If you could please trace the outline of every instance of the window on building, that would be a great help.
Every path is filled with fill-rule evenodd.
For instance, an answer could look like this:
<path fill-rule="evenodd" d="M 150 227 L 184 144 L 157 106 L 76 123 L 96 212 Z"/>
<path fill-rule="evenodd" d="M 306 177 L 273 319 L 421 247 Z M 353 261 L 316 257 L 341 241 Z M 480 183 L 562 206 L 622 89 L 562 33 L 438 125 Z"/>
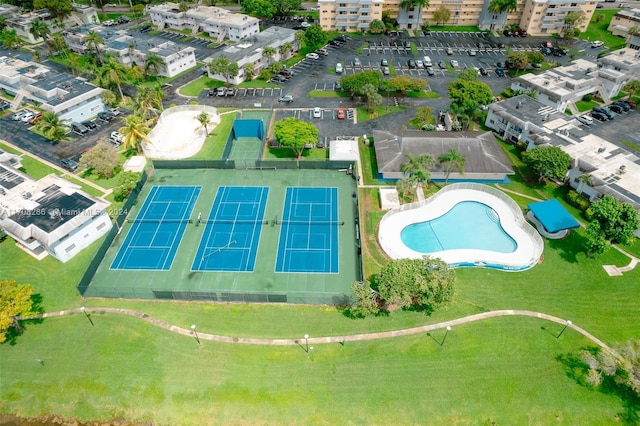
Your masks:
<path fill-rule="evenodd" d="M 555 15 L 552 13 L 546 13 L 546 17 L 547 15 L 549 17 Z"/>
<path fill-rule="evenodd" d="M 73 244 L 69 246 L 65 249 L 66 254 L 67 253 L 68 253 L 75 249 L 77 245 Z"/>

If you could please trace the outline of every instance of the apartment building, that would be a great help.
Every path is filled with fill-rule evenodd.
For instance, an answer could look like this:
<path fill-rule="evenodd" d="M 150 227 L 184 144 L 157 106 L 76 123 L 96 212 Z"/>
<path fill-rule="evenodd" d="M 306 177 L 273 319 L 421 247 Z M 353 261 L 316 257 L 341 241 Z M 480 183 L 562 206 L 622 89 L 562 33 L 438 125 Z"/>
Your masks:
<path fill-rule="evenodd" d="M 71 122 L 75 121 L 79 122 L 92 117 L 105 108 L 101 96 L 104 89 L 97 87 L 83 79 L 68 73 L 54 71 L 39 63 L 29 62 L 14 58 L 0 57 L 0 87 L 7 93 L 15 97 L 11 106 L 15 111 L 23 101 L 29 101 L 38 104 L 40 109 L 54 113 L 62 120 Z"/>
<path fill-rule="evenodd" d="M 247 79 L 244 69 L 244 64 L 252 64 L 254 69 L 254 78 L 264 68 L 268 67 L 272 63 L 286 59 L 290 57 L 299 50 L 299 45 L 295 38 L 296 31 L 288 28 L 273 26 L 247 40 L 240 43 L 228 46 L 205 60 L 206 63 L 210 62 L 215 59 L 221 57 L 227 58 L 229 61 L 237 63 L 239 68 L 239 74 L 228 81 L 232 84 L 239 84 Z M 222 81 L 227 82 L 227 79 L 221 75 L 212 73 L 207 69 L 209 77 Z M 275 54 L 271 57 L 264 56 L 263 52 L 266 47 L 271 47 L 275 50 Z M 280 48 L 287 43 L 293 47 L 289 50 L 281 53 Z"/>
<path fill-rule="evenodd" d="M 373 20 L 382 20 L 382 13 L 384 0 L 319 0 L 320 14 L 319 23 L 324 31 L 366 32 L 370 24 Z"/>
<path fill-rule="evenodd" d="M 631 49 L 636 51 L 640 51 L 640 36 L 638 35 L 634 35 L 628 38 L 627 46 Z"/>
<path fill-rule="evenodd" d="M 90 23 L 98 23 L 97 10 L 93 7 L 83 5 L 75 4 L 76 10 L 72 12 L 70 16 L 61 22 L 56 19 L 46 10 L 40 10 L 34 11 L 24 14 L 19 14 L 19 9 L 14 6 L 0 5 L 0 16 L 6 17 L 5 25 L 8 29 L 16 31 L 16 34 L 29 44 L 34 44 L 43 41 L 42 38 L 35 38 L 30 31 L 33 21 L 39 19 L 48 25 L 52 34 L 71 27 Z"/>
<path fill-rule="evenodd" d="M 605 103 L 609 103 L 611 98 L 617 95 L 623 86 L 632 78 L 630 74 L 610 68 L 599 67 L 596 63 L 582 59 L 578 59 L 565 66 L 549 69 L 539 73 L 531 73 L 514 78 L 511 85 L 512 89 L 518 91 L 534 91 L 539 102 L 560 111 L 568 109 L 574 114 L 579 113 L 575 103 L 588 94 L 592 94 L 601 98 Z"/>
<path fill-rule="evenodd" d="M 163 63 L 158 71 L 159 75 L 171 77 L 196 66 L 195 48 L 184 44 L 179 44 L 159 38 L 150 38 L 143 41 L 127 30 L 112 31 L 100 26 L 90 25 L 85 25 L 64 31 L 63 36 L 69 47 L 73 51 L 80 54 L 86 54 L 89 49 L 84 40 L 91 30 L 97 32 L 104 41 L 104 45 L 100 48 L 103 52 L 112 54 L 119 62 L 128 67 L 136 64 L 140 67 L 144 67 L 147 56 L 152 53 L 160 57 Z"/>
<path fill-rule="evenodd" d="M 51 255 L 64 263 L 108 232 L 113 225 L 106 211 L 109 204 L 83 192 L 79 186 L 53 174 L 48 175 L 36 181 L 6 162 L 0 162 L 0 228 L 18 243 L 23 250 L 39 259 Z M 0 157 L 7 156 L 1 150 Z"/>
<path fill-rule="evenodd" d="M 571 157 L 571 164 L 566 176 L 568 183 L 588 200 L 595 201 L 605 194 L 611 195 L 623 202 L 631 203 L 640 213 L 640 158 L 631 152 L 590 133 L 575 125 L 574 119 L 526 95 L 521 95 L 489 106 L 488 113 L 485 124 L 506 141 L 514 144 L 523 142 L 529 150 L 539 146 L 558 146 Z M 590 181 L 580 178 L 584 175 L 590 175 Z"/>
<path fill-rule="evenodd" d="M 148 12 L 153 24 L 160 29 L 167 28 L 178 30 L 189 30 L 193 33 L 204 32 L 220 41 L 226 39 L 238 41 L 260 33 L 259 19 L 246 15 L 233 13 L 225 9 L 210 6 L 196 5 L 190 7 L 187 11 L 181 12 L 177 3 L 166 3 L 148 7 Z"/>
<path fill-rule="evenodd" d="M 614 35 L 620 36 L 625 38 L 629 36 L 629 30 L 635 27 L 636 31 L 640 29 L 640 8 L 635 8 L 631 9 L 619 10 L 612 18 L 608 30 L 610 32 Z"/>
<path fill-rule="evenodd" d="M 628 81 L 635 79 L 640 79 L 640 54 L 639 49 L 625 48 L 626 49 L 621 49 L 611 53 L 598 59 L 598 66 L 603 70 L 613 70 L 624 74 Z"/>
<path fill-rule="evenodd" d="M 581 25 L 576 27 L 582 32 L 586 30 L 589 23 L 596 9 L 597 0 L 527 0 L 522 11 L 522 16 L 519 22 L 519 26 L 531 35 L 538 36 L 557 34 L 562 34 L 565 23 L 563 23 L 568 13 L 573 12 L 583 12 L 585 17 L 584 21 Z"/>

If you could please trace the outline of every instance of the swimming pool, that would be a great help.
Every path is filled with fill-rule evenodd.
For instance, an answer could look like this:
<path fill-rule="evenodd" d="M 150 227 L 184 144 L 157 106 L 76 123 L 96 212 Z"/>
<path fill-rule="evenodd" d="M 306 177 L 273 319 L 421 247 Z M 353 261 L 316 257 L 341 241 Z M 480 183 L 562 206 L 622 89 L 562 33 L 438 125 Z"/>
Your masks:
<path fill-rule="evenodd" d="M 513 200 L 497 189 L 484 185 L 472 183 L 457 183 L 446 187 L 430 198 L 421 202 L 404 205 L 389 211 L 383 218 L 380 224 L 378 236 L 381 247 L 392 258 L 419 258 L 425 255 L 441 258 L 452 267 L 462 267 L 475 266 L 515 271 L 528 269 L 537 263 L 542 253 L 543 245 L 541 237 L 533 227 L 526 222 L 520 208 Z"/>

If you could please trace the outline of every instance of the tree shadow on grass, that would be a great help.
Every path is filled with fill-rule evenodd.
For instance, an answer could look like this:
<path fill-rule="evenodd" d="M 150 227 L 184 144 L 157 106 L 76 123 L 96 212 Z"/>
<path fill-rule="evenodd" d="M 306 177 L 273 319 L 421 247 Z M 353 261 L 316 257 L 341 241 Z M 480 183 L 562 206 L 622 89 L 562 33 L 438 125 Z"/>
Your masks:
<path fill-rule="evenodd" d="M 582 360 L 578 354 L 572 353 L 557 355 L 556 360 L 565 366 L 566 370 L 566 375 L 580 385 L 602 393 L 608 395 L 612 395 L 617 397 L 621 400 L 622 410 L 618 415 L 623 424 L 628 425 L 640 425 L 640 396 L 628 387 L 622 384 L 616 382 L 615 377 L 603 376 L 602 384 L 595 389 L 587 380 L 589 370 L 589 366 Z M 599 348 L 592 347 L 582 349 L 596 355 Z"/>
<path fill-rule="evenodd" d="M 565 238 L 559 239 L 549 239 L 548 244 L 552 249 L 559 253 L 560 257 L 564 260 L 570 263 L 578 263 L 578 256 L 585 253 L 586 241 L 587 243 L 587 239 L 573 230 Z"/>
<path fill-rule="evenodd" d="M 19 320 L 20 328 L 12 326 L 6 331 L 5 335 L 5 339 L 6 339 L 4 343 L 13 346 L 17 344 L 18 337 L 26 331 L 30 325 L 40 324 L 44 322 L 44 318 L 31 318 L 27 319 Z M 32 312 L 36 314 L 40 314 L 44 313 L 44 309 L 42 305 L 42 297 L 39 293 L 31 295 L 32 305 Z"/>

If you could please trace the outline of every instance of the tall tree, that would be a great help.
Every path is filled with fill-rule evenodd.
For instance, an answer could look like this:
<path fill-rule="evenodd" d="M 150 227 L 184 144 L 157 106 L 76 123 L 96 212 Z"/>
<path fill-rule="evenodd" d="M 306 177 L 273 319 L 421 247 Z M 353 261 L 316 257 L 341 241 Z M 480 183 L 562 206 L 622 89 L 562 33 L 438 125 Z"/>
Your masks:
<path fill-rule="evenodd" d="M 243 65 L 243 70 L 245 77 L 246 80 L 252 80 L 255 74 L 255 70 L 254 65 L 253 63 L 247 63 Z"/>
<path fill-rule="evenodd" d="M 34 9 L 47 9 L 51 15 L 62 21 L 63 20 L 71 15 L 72 12 L 76 10 L 75 6 L 73 4 L 72 0 L 34 0 L 33 5 Z"/>
<path fill-rule="evenodd" d="M 635 395 L 636 401 L 640 394 L 640 339 L 634 338 L 621 345 L 615 345 L 612 351 L 600 348 L 596 354 L 586 351 L 581 351 L 581 357 L 589 368 L 587 379 L 588 382 L 595 387 L 601 386 L 605 379 L 610 376 L 617 385 L 628 389 Z"/>
<path fill-rule="evenodd" d="M 315 145 L 318 140 L 318 129 L 311 123 L 296 119 L 295 117 L 289 117 L 278 121 L 275 125 L 274 130 L 274 136 L 281 145 L 289 148 L 293 151 L 297 158 L 301 157 L 305 145 L 310 144 Z"/>
<path fill-rule="evenodd" d="M 122 84 L 127 80 L 128 71 L 126 67 L 113 58 L 109 58 L 98 70 L 101 79 L 109 84 L 117 86 L 121 101 L 124 100 L 124 95 L 122 91 Z"/>
<path fill-rule="evenodd" d="M 305 35 L 304 40 L 307 47 L 311 50 L 315 50 L 323 46 L 327 43 L 328 39 L 327 35 L 322 29 L 320 25 L 312 25 L 305 30 Z"/>
<path fill-rule="evenodd" d="M 562 32 L 564 39 L 570 41 L 575 37 L 575 30 L 586 22 L 586 16 L 584 12 L 580 10 L 581 11 L 570 11 L 565 15 Z"/>
<path fill-rule="evenodd" d="M 142 141 L 151 142 L 147 136 L 147 135 L 150 130 L 147 126 L 143 117 L 137 114 L 131 114 L 123 119 L 124 125 L 117 130 L 124 136 L 123 146 L 127 150 L 136 150 L 137 152 L 141 152 L 141 145 Z"/>
<path fill-rule="evenodd" d="M 6 335 L 10 328 L 16 328 L 18 332 L 22 332 L 22 328 L 19 321 L 22 318 L 27 318 L 32 317 L 37 313 L 33 311 L 34 306 L 32 297 L 33 291 L 31 286 L 27 284 L 18 284 L 13 280 L 2 280 L 0 283 L 0 343 L 6 342 Z"/>
<path fill-rule="evenodd" d="M 88 35 L 84 37 L 84 41 L 89 49 L 94 48 L 97 58 L 99 64 L 103 63 L 101 59 L 101 54 L 99 46 L 104 45 L 104 40 L 97 31 L 89 31 Z"/>
<path fill-rule="evenodd" d="M 229 61 L 226 57 L 220 57 L 215 59 L 208 64 L 209 71 L 214 74 L 221 75 L 226 79 L 227 85 L 230 85 L 230 79 L 237 76 L 239 72 L 239 68 L 237 63 Z"/>
<path fill-rule="evenodd" d="M 3 43 L 8 49 L 13 50 L 19 47 L 23 42 L 22 38 L 18 34 L 17 36 L 16 30 L 10 29 L 12 30 L 6 29 L 0 33 L 0 39 Z"/>
<path fill-rule="evenodd" d="M 439 259 L 426 256 L 421 259 L 398 259 L 387 263 L 375 277 L 372 283 L 373 288 L 377 290 L 387 306 L 397 306 L 403 308 L 415 308 L 430 313 L 436 308 L 445 304 L 452 299 L 454 292 L 455 273 L 445 262 Z"/>
<path fill-rule="evenodd" d="M 34 37 L 36 40 L 41 39 L 47 41 L 51 33 L 51 31 L 48 24 L 40 19 L 41 18 L 37 18 L 32 21 L 31 27 L 30 25 L 29 31 Z"/>
<path fill-rule="evenodd" d="M 375 19 L 370 22 L 368 30 L 370 34 L 381 34 L 385 32 L 386 28 L 385 24 L 380 20 L 379 19 Z"/>
<path fill-rule="evenodd" d="M 599 200 L 591 204 L 587 211 L 593 222 L 598 222 L 600 230 L 605 239 L 615 244 L 619 243 L 624 244 L 630 243 L 633 239 L 635 231 L 639 229 L 640 225 L 638 214 L 631 204 L 622 202 L 610 195 L 606 195 Z"/>
<path fill-rule="evenodd" d="M 280 16 L 288 16 L 291 12 L 295 10 L 299 10 L 302 4 L 302 0 L 272 0 L 272 3 L 275 10 L 275 15 Z"/>
<path fill-rule="evenodd" d="M 376 89 L 380 87 L 383 80 L 382 72 L 375 70 L 377 71 L 365 71 L 351 75 L 345 76 L 340 79 L 343 90 L 351 92 L 352 95 L 362 93 L 362 88 L 366 85 L 373 85 Z"/>
<path fill-rule="evenodd" d="M 268 59 L 268 65 L 271 65 L 271 62 L 273 58 L 277 52 L 275 48 L 271 46 L 267 46 L 263 49 L 262 54 L 262 56 Z"/>
<path fill-rule="evenodd" d="M 199 131 L 200 129 L 204 129 L 206 135 L 209 135 L 208 128 L 213 123 L 209 114 L 203 111 L 204 112 L 202 112 L 196 116 L 196 120 L 200 123 L 200 126 L 194 130 Z"/>
<path fill-rule="evenodd" d="M 516 11 L 517 7 L 517 0 L 491 0 L 487 10 L 492 13 L 499 14 Z"/>
<path fill-rule="evenodd" d="M 66 134 L 69 133 L 70 129 L 64 122 L 59 119 L 57 115 L 51 112 L 45 111 L 35 127 L 47 138 L 56 142 L 67 141 L 71 139 Z"/>
<path fill-rule="evenodd" d="M 432 154 L 425 153 L 417 155 L 407 154 L 406 156 L 408 161 L 401 164 L 400 167 L 401 172 L 410 179 L 414 181 L 416 185 L 416 194 L 418 190 L 420 190 L 423 182 L 428 183 L 430 181 L 431 175 L 429 168 L 435 166 L 435 160 Z"/>
<path fill-rule="evenodd" d="M 83 153 L 80 159 L 80 168 L 89 170 L 93 173 L 102 178 L 109 178 L 114 175 L 114 171 L 119 164 L 119 155 L 116 147 L 112 144 L 105 140 L 100 140 L 94 147 Z"/>
<path fill-rule="evenodd" d="M 166 65 L 164 60 L 158 54 L 151 52 L 145 57 L 144 69 L 144 73 L 146 78 L 150 75 L 158 75 L 164 66 Z"/>
<path fill-rule="evenodd" d="M 444 171 L 445 171 L 445 183 L 447 183 L 449 177 L 451 172 L 455 166 L 459 173 L 462 174 L 464 173 L 464 165 L 466 160 L 465 157 L 454 148 L 453 147 L 450 151 L 439 156 L 438 161 L 442 164 L 446 164 Z"/>
<path fill-rule="evenodd" d="M 416 23 L 415 21 L 416 26 L 419 26 L 422 14 L 423 7 L 429 7 L 429 0 L 401 0 L 399 7 L 405 10 L 408 16 L 410 11 L 417 8 L 416 13 Z"/>
<path fill-rule="evenodd" d="M 539 175 L 541 180 L 545 178 L 563 180 L 570 164 L 570 156 L 560 148 L 555 146 L 541 146 L 522 153 L 522 161 L 526 164 Z"/>
<path fill-rule="evenodd" d="M 433 18 L 435 22 L 441 25 L 443 25 L 450 20 L 451 16 L 451 13 L 449 9 L 448 9 L 443 5 L 433 12 Z"/>
<path fill-rule="evenodd" d="M 241 2 L 241 7 L 243 12 L 261 19 L 269 19 L 274 16 L 276 10 L 271 0 L 245 0 Z"/>

